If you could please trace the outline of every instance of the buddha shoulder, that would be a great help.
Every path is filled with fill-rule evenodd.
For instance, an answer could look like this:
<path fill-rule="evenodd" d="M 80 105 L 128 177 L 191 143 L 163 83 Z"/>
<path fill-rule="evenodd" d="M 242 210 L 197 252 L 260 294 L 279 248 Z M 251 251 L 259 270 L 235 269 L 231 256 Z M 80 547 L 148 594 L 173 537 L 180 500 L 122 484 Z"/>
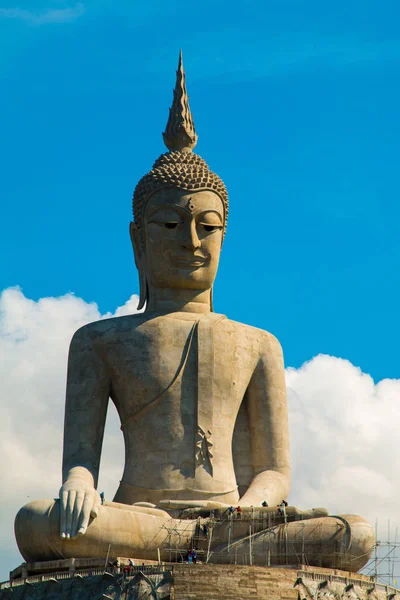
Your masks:
<path fill-rule="evenodd" d="M 282 348 L 278 339 L 271 333 L 265 330 L 252 326 L 228 319 L 225 319 L 218 324 L 218 327 L 222 327 L 230 331 L 234 335 L 236 344 L 253 351 L 261 358 L 273 357 L 282 359 Z"/>
<path fill-rule="evenodd" d="M 82 347 L 102 347 L 114 343 L 119 340 L 123 340 L 134 335 L 135 331 L 145 320 L 144 314 L 136 314 L 110 318 L 93 322 L 83 326 L 75 332 L 71 342 L 71 349 Z"/>

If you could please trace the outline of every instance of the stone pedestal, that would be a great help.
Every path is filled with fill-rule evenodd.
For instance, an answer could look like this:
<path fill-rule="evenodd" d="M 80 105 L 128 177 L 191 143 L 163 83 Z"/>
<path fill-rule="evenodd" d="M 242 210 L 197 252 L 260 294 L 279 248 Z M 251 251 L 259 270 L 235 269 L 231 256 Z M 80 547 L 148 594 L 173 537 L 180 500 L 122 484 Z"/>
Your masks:
<path fill-rule="evenodd" d="M 138 564 L 129 573 L 123 572 L 127 559 L 120 559 L 120 567 L 110 567 L 106 570 L 94 561 L 92 565 L 75 564 L 72 570 L 69 561 L 55 561 L 47 564 L 47 571 L 30 575 L 26 578 L 20 577 L 1 584 L 0 599 L 29 600 L 98 600 L 102 599 L 121 600 L 202 600 L 357 600 L 400 600 L 400 592 L 395 588 L 376 583 L 372 578 L 348 572 L 312 567 L 288 568 L 268 568 L 256 566 L 236 565 L 184 564 Z M 32 570 L 32 565 L 24 565 L 12 573 L 23 575 Z M 46 562 L 41 563 L 41 569 L 46 569 Z"/>

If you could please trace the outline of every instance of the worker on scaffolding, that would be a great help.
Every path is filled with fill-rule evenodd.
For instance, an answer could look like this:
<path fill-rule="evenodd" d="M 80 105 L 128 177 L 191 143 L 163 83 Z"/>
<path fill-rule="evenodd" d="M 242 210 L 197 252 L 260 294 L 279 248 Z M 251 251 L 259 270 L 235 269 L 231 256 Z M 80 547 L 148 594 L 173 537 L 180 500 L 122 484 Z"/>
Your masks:
<path fill-rule="evenodd" d="M 124 579 L 130 576 L 130 570 L 131 570 L 129 565 L 125 565 L 123 568 L 123 577 Z"/>
<path fill-rule="evenodd" d="M 187 553 L 186 558 L 188 564 L 196 564 L 197 560 L 197 553 L 195 548 L 191 548 Z"/>
<path fill-rule="evenodd" d="M 284 500 L 282 500 L 280 504 L 277 506 L 279 515 L 285 517 L 286 517 L 286 508 L 288 505 L 288 503 Z"/>

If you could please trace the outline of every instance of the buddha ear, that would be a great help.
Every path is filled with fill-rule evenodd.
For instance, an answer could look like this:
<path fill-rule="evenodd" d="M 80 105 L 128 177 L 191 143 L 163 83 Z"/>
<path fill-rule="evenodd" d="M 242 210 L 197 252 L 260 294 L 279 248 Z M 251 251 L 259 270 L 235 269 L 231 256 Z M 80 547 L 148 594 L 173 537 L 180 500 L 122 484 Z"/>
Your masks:
<path fill-rule="evenodd" d="M 140 233 L 136 223 L 132 222 L 130 224 L 130 236 L 132 244 L 136 266 L 138 270 L 139 278 L 139 285 L 140 291 L 139 302 L 137 310 L 141 310 L 148 301 L 148 286 L 147 279 L 143 263 L 143 251 L 140 237 Z"/>
<path fill-rule="evenodd" d="M 130 227 L 129 229 L 130 233 L 130 237 L 133 249 L 134 257 L 136 266 L 138 270 L 141 268 L 142 258 L 143 253 L 139 230 L 137 224 L 133 222 L 130 222 Z"/>

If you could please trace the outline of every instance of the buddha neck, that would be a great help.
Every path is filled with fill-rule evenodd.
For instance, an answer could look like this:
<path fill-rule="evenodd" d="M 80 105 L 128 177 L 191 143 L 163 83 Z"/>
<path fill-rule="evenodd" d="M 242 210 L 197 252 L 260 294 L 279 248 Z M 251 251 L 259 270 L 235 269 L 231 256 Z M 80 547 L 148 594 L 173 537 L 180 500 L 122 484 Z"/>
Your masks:
<path fill-rule="evenodd" d="M 154 312 L 164 314 L 174 312 L 184 312 L 199 313 L 203 314 L 211 312 L 211 289 L 203 290 L 177 289 L 161 288 L 154 288 L 150 285 L 149 296 L 149 300 L 146 308 L 146 312 Z"/>

